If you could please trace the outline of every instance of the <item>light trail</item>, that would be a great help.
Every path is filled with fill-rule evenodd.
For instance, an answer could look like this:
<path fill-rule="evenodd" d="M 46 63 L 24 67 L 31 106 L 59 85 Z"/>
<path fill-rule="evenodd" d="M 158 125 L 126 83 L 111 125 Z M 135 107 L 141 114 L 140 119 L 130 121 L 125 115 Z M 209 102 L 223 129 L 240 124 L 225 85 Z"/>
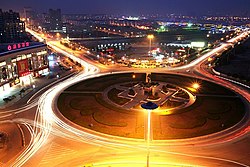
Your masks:
<path fill-rule="evenodd" d="M 34 98 L 35 97 L 43 91 L 47 89 L 47 88 L 52 86 L 53 85 L 57 84 L 57 83 L 62 81 L 66 78 L 70 76 L 65 76 L 65 77 L 60 78 L 58 79 L 54 82 L 48 85 L 47 85 L 39 90 L 35 93 L 27 100 L 27 104 L 31 102 Z M 71 76 L 75 74 L 74 73 L 70 75 Z"/>
<path fill-rule="evenodd" d="M 35 107 L 37 106 L 37 102 L 35 101 L 33 101 L 33 102 L 27 105 L 25 105 L 21 107 L 18 109 L 7 110 L 5 111 L 0 112 L 0 117 L 1 115 L 1 114 L 12 113 L 20 113 Z"/>
<path fill-rule="evenodd" d="M 49 93 L 42 97 L 41 100 L 44 103 L 41 103 L 42 106 L 40 112 L 43 112 L 44 120 L 49 121 L 51 125 L 52 124 L 56 124 L 57 125 L 63 129 L 75 134 L 76 137 L 83 142 L 88 142 L 89 144 L 98 145 L 107 145 L 110 147 L 116 147 L 135 148 L 142 149 L 146 150 L 145 146 L 141 145 L 134 146 L 130 143 L 119 141 L 107 139 L 102 137 L 91 134 L 88 133 L 81 130 L 79 130 L 70 126 L 66 123 L 62 121 L 54 114 L 53 107 L 54 102 L 53 99 L 63 90 L 69 85 L 75 84 L 83 79 L 87 79 L 93 77 L 93 76 L 77 75 L 76 76 L 69 79 L 64 82 L 61 83 L 57 86 L 49 91 Z M 225 159 L 216 158 L 204 156 L 197 156 L 180 153 L 163 151 L 163 150 L 162 146 L 159 146 L 155 151 L 157 152 L 162 151 L 166 153 L 171 154 L 187 156 L 198 158 L 214 159 L 216 160 L 228 162 L 235 164 L 241 165 L 242 166 L 247 166 L 238 162 Z M 105 74 L 98 74 L 94 76 L 96 76 L 107 75 Z M 46 129 L 50 128 L 42 124 L 43 127 L 47 127 Z M 43 138 L 40 140 L 44 140 L 47 138 Z"/>
<path fill-rule="evenodd" d="M 237 81 L 233 81 L 235 80 L 230 79 L 220 76 L 215 76 L 217 77 L 228 81 L 239 85 L 247 88 L 250 89 L 250 86 L 247 85 L 239 82 Z"/>
<path fill-rule="evenodd" d="M 174 70 L 177 70 L 191 68 L 197 65 L 201 62 L 218 53 L 221 53 L 225 51 L 224 49 L 229 47 L 236 43 L 243 38 L 246 38 L 250 33 L 250 31 L 246 32 L 241 33 L 239 36 L 238 36 L 227 41 L 227 43 L 224 43 L 220 46 L 203 55 L 199 57 L 193 61 L 186 65 L 184 65 L 180 67 L 171 68 Z"/>
<path fill-rule="evenodd" d="M 122 140 L 118 137 L 112 137 L 112 139 L 100 136 L 83 131 L 75 128 L 69 125 L 60 119 L 54 112 L 55 108 L 54 109 L 55 100 L 60 93 L 68 87 L 77 83 L 85 79 L 101 76 L 107 74 L 96 74 L 100 71 L 98 68 L 63 50 L 50 43 L 48 44 L 57 51 L 69 57 L 78 62 L 85 67 L 84 72 L 77 74 L 62 82 L 45 92 L 40 98 L 38 102 L 38 106 L 34 122 L 33 128 L 27 124 L 27 128 L 31 134 L 32 138 L 31 142 L 25 150 L 16 160 L 13 164 L 13 166 L 21 166 L 31 158 L 46 142 L 49 136 L 53 130 L 52 126 L 56 125 L 60 128 L 66 131 L 65 133 L 70 132 L 76 135 L 71 138 L 85 142 L 95 145 L 105 145 L 110 147 L 121 148 L 123 147 L 128 148 L 148 149 L 144 145 L 139 142 L 131 142 L 124 140 Z M 177 155 L 188 156 L 188 157 L 210 159 L 221 161 L 228 162 L 242 166 L 246 167 L 247 165 L 234 161 L 225 159 L 206 156 L 192 155 L 181 153 L 164 151 L 165 148 L 161 146 L 153 146 L 156 148 L 154 151 Z M 202 56 L 197 59 L 189 64 L 185 66 L 176 69 L 184 69 L 192 67 L 207 59 L 210 56 L 222 50 L 231 44 L 222 44 L 221 46 Z M 235 42 L 243 36 L 241 33 L 241 35 L 229 41 L 230 42 Z"/>
<path fill-rule="evenodd" d="M 54 115 L 53 114 L 54 96 L 55 98 L 58 94 L 60 92 L 66 87 L 72 84 L 79 82 L 82 78 L 83 77 L 99 72 L 99 68 L 98 70 L 95 66 L 89 64 L 77 57 L 53 45 L 49 45 L 51 47 L 57 51 L 69 57 L 73 60 L 79 63 L 83 66 L 85 67 L 84 72 L 78 75 L 75 75 L 73 79 L 68 79 L 65 81 L 50 89 L 43 94 L 40 98 L 38 102 L 38 105 L 34 121 L 34 130 L 29 132 L 31 133 L 32 139 L 30 143 L 25 149 L 22 153 L 15 161 L 12 165 L 13 166 L 21 166 L 26 162 L 41 148 L 44 143 L 46 143 L 47 139 L 51 132 Z M 33 35 L 40 40 L 42 40 L 37 33 L 34 32 L 28 29 L 26 30 L 29 32 Z M 39 126 L 45 127 L 43 129 L 39 128 Z"/>
<path fill-rule="evenodd" d="M 41 34 L 39 34 L 34 31 L 33 31 L 30 29 L 26 27 L 25 31 L 30 33 L 32 35 L 37 39 L 40 41 L 38 42 L 44 42 L 45 40 L 45 38 L 43 38 L 39 35 Z"/>

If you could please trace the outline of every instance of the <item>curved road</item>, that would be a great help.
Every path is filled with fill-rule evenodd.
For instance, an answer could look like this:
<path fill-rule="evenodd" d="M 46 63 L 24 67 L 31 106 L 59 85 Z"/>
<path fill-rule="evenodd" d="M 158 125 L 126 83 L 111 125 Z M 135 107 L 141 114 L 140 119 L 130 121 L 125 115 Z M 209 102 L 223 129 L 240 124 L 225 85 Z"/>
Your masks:
<path fill-rule="evenodd" d="M 82 80 L 99 75 L 99 68 L 88 62 L 79 54 L 74 55 L 52 43 L 48 43 L 56 50 L 80 62 L 85 67 L 85 71 L 75 75 L 65 80 L 50 88 L 45 93 L 44 92 L 36 103 L 35 96 L 28 100 L 29 104 L 18 110 L 13 110 L 0 116 L 0 118 L 7 118 L 14 112 L 20 113 L 35 107 L 38 104 L 34 119 L 17 118 L 12 121 L 25 125 L 31 135 L 31 141 L 20 155 L 5 165 L 20 166 L 81 166 L 85 165 L 102 166 L 132 166 L 146 166 L 146 160 L 147 149 L 145 141 L 120 139 L 119 137 L 97 135 L 83 130 L 79 127 L 62 120 L 55 111 L 54 103 L 57 97 L 65 88 Z M 223 133 L 216 138 L 210 138 L 213 136 L 184 140 L 161 142 L 152 142 L 150 148 L 150 166 L 245 166 L 249 166 L 250 162 L 249 158 L 250 154 L 249 150 L 250 146 L 249 131 L 250 133 L 249 119 L 246 118 L 242 125 L 233 130 L 228 134 Z M 208 53 L 200 57 L 186 66 L 161 71 L 161 72 L 184 73 L 188 75 L 198 74 L 201 77 L 207 78 L 225 86 L 229 87 L 246 98 L 249 106 L 250 98 L 247 88 L 241 88 L 233 83 L 227 81 L 208 73 L 203 64 L 211 56 L 217 53 L 221 53 L 231 45 L 241 40 L 249 35 L 249 32 L 245 32 L 240 35 Z M 119 69 L 100 69 L 107 72 L 125 70 L 123 67 Z M 149 71 L 160 72 L 158 68 Z M 191 72 L 186 72 L 187 68 Z M 143 71 L 139 69 L 135 71 Z"/>

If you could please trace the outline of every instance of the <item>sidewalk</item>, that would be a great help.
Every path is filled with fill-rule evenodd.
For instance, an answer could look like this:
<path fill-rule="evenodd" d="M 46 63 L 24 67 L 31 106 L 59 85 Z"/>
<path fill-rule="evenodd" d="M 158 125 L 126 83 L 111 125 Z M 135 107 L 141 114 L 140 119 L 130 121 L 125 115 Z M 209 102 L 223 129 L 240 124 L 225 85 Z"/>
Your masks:
<path fill-rule="evenodd" d="M 10 88 L 10 89 L 5 91 L 1 93 L 0 98 L 0 109 L 3 109 L 8 107 L 12 105 L 18 101 L 24 96 L 30 92 L 31 90 L 32 92 L 32 87 L 30 86 L 24 87 L 26 86 L 22 87 L 21 85 L 16 85 Z M 8 98 L 9 100 L 4 101 L 5 98 Z M 21 92 L 21 89 L 23 93 L 19 93 Z"/>

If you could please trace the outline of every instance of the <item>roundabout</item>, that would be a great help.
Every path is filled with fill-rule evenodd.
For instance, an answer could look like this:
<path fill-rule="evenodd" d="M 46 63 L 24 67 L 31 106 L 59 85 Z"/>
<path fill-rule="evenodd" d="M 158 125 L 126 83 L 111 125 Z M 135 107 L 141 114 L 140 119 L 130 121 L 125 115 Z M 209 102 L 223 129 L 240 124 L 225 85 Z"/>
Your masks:
<path fill-rule="evenodd" d="M 25 123 L 28 129 L 32 126 L 30 133 L 32 138 L 30 143 L 10 166 L 33 166 L 37 164 L 41 166 L 134 166 L 145 167 L 146 163 L 151 166 L 248 166 L 249 162 L 249 103 L 250 99 L 248 90 L 239 84 L 234 84 L 206 72 L 201 65 L 207 58 L 217 52 L 225 49 L 229 45 L 223 45 L 200 57 L 183 67 L 171 70 L 161 70 L 162 73 L 170 72 L 175 74 L 150 73 L 151 85 L 147 84 L 146 78 L 147 74 L 127 72 L 122 73 L 117 71 L 127 71 L 123 69 L 99 69 L 81 60 L 81 64 L 86 67 L 84 72 L 80 72 L 66 79 L 58 80 L 58 84 L 46 90 L 42 90 L 38 99 L 34 120 L 14 119 L 20 123 Z M 144 104 L 151 101 L 157 104 L 158 108 L 149 112 L 140 108 Z M 207 78 L 210 82 L 197 78 L 182 76 L 186 75 Z M 150 112 L 150 126 L 146 123 Z M 71 56 L 71 54 L 64 51 L 62 53 Z M 150 127 L 150 134 L 146 133 Z M 214 84 L 215 82 L 221 85 Z"/>
<path fill-rule="evenodd" d="M 117 73 L 88 79 L 80 82 L 64 90 L 58 98 L 57 105 L 58 109 L 64 117 L 72 122 L 90 130 L 91 131 L 114 136 L 136 139 L 145 139 L 146 124 L 145 111 L 141 108 L 141 104 L 152 101 L 160 107 L 153 111 L 151 117 L 152 139 L 155 141 L 161 140 L 184 139 L 203 136 L 219 132 L 234 126 L 243 119 L 245 112 L 244 102 L 237 94 L 219 85 L 204 80 L 180 75 L 153 73 L 150 76 L 150 82 L 146 73 Z"/>

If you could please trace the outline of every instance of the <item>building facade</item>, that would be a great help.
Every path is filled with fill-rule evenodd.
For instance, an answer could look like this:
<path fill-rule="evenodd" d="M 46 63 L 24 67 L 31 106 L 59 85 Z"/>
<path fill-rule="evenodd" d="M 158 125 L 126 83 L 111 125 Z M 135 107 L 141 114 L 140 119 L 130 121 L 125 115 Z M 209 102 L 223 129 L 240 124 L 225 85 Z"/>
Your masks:
<path fill-rule="evenodd" d="M 18 43 L 5 44 L 0 46 L 0 92 L 8 90 L 11 87 L 20 83 L 22 86 L 31 85 L 34 77 L 38 77 L 44 74 L 49 72 L 48 53 L 47 45 L 42 43 L 26 42 Z"/>
<path fill-rule="evenodd" d="M 37 24 L 37 18 L 38 20 L 37 15 L 37 13 L 30 7 L 25 7 L 23 11 L 23 18 L 25 19 L 25 23 L 29 26 L 36 26 Z"/>
<path fill-rule="evenodd" d="M 55 9 L 57 10 L 51 9 L 49 9 L 49 31 L 54 32 L 62 32 L 62 22 L 61 9 Z"/>
<path fill-rule="evenodd" d="M 14 12 L 11 10 L 7 12 L 3 12 L 0 8 L 0 43 L 9 43 L 19 41 L 23 41 L 26 37 L 25 28 L 25 24 L 22 20 L 21 22 L 19 14 L 20 13 Z"/>

